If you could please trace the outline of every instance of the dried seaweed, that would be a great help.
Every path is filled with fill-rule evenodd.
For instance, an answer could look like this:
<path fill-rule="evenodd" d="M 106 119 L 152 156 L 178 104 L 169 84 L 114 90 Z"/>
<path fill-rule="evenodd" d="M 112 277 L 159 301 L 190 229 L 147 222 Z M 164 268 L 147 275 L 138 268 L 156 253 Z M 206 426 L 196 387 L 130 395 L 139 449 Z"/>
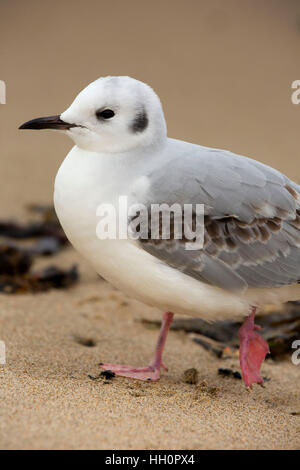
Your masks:
<path fill-rule="evenodd" d="M 277 360 L 282 359 L 287 355 L 290 355 L 292 350 L 291 346 L 294 340 L 299 339 L 300 333 L 300 302 L 289 302 L 283 306 L 283 309 L 277 310 L 275 306 L 271 312 L 268 308 L 268 313 L 258 314 L 256 318 L 256 323 L 262 327 L 260 333 L 268 342 L 270 349 L 270 357 Z M 220 357 L 224 355 L 224 351 L 228 345 L 232 348 L 238 348 L 239 344 L 238 331 L 242 323 L 228 320 L 216 322 L 212 324 L 208 324 L 202 320 L 196 319 L 179 319 L 174 321 L 173 329 L 179 329 L 200 334 L 214 340 L 215 344 L 208 343 L 210 350 Z M 194 341 L 203 345 L 203 341 L 195 336 Z"/>
<path fill-rule="evenodd" d="M 65 288 L 74 284 L 78 279 L 78 272 L 76 266 L 66 270 L 61 269 L 55 266 L 50 266 L 38 271 L 32 271 L 32 267 L 36 256 L 49 256 L 56 253 L 67 244 L 67 239 L 60 225 L 53 208 L 48 206 L 30 206 L 30 211 L 37 213 L 40 220 L 24 224 L 20 224 L 14 221 L 0 221 L 0 237 L 5 238 L 0 245 L 0 292 L 7 293 L 17 293 L 46 291 L 52 288 Z M 24 246 L 20 245 L 20 240 L 30 239 L 35 238 L 37 239 L 29 245 Z"/>
<path fill-rule="evenodd" d="M 287 302 L 282 308 L 272 307 L 268 306 L 268 311 L 257 315 L 256 318 L 256 323 L 262 327 L 260 333 L 268 342 L 270 349 L 270 357 L 276 360 L 284 359 L 286 355 L 290 355 L 292 350 L 291 344 L 300 337 L 300 302 Z M 242 324 L 242 320 L 238 321 L 226 320 L 209 323 L 200 318 L 176 318 L 171 326 L 171 329 L 184 331 L 188 333 L 195 333 L 193 340 L 205 349 L 210 351 L 220 358 L 233 357 L 239 346 L 238 331 Z M 151 322 L 143 320 L 149 329 L 151 325 L 159 326 L 160 322 Z"/>
<path fill-rule="evenodd" d="M 60 240 L 59 240 L 55 237 L 51 236 L 51 237 L 46 236 L 39 239 L 33 244 L 27 248 L 23 249 L 26 250 L 30 255 L 48 256 L 52 255 L 56 253 L 60 250 L 62 246 Z"/>
<path fill-rule="evenodd" d="M 38 220 L 31 221 L 25 224 L 19 223 L 13 220 L 11 221 L 0 221 L 0 237 L 4 237 L 19 240 L 33 238 L 47 238 L 52 240 L 56 240 L 58 247 L 61 247 L 68 243 L 67 238 L 63 230 L 55 213 L 53 206 L 44 206 L 32 205 L 27 208 L 31 213 L 35 214 Z"/>
<path fill-rule="evenodd" d="M 32 293 L 39 292 L 44 292 L 53 288 L 57 289 L 66 288 L 71 286 L 79 279 L 77 267 L 73 265 L 70 269 L 64 270 L 52 265 L 42 270 L 21 275 L 0 275 L 0 292 L 8 294 L 18 294 L 32 292 Z"/>
<path fill-rule="evenodd" d="M 9 244 L 0 246 L 0 276 L 14 276 L 23 275 L 27 273 L 31 267 L 33 260 L 31 256 L 26 252 L 15 246 Z"/>
<path fill-rule="evenodd" d="M 233 378 L 241 380 L 242 378 L 241 373 L 237 371 L 233 371 L 232 369 L 228 368 L 219 368 L 218 370 L 218 374 L 224 377 L 232 376 Z"/>

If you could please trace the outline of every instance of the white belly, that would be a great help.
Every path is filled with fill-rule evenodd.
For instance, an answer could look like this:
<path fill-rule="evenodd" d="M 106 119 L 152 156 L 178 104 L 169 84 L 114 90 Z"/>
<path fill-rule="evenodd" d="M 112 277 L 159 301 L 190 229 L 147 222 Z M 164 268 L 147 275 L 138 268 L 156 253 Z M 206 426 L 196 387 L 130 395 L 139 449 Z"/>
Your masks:
<path fill-rule="evenodd" d="M 300 288 L 295 286 L 278 289 L 249 289 L 246 294 L 237 295 L 198 281 L 162 263 L 139 247 L 136 242 L 128 239 L 100 240 L 96 234 L 96 228 L 100 218 L 95 214 L 100 203 L 111 203 L 115 205 L 119 195 L 127 194 L 128 188 L 124 187 L 124 173 L 128 170 L 120 165 L 113 165 L 106 159 L 95 153 L 87 152 L 74 147 L 68 155 L 58 171 L 55 183 L 54 201 L 57 214 L 64 230 L 71 243 L 92 265 L 98 273 L 118 288 L 134 298 L 163 310 L 200 317 L 208 320 L 212 320 L 248 314 L 249 305 L 285 301 L 292 298 L 296 299 L 300 297 Z M 141 173 L 136 180 L 144 178 Z"/>

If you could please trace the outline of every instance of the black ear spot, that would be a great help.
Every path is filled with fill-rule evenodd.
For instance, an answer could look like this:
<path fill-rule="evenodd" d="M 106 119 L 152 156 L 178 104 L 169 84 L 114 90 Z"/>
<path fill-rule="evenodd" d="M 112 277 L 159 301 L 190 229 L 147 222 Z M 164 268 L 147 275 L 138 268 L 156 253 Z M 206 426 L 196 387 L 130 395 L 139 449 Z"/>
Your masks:
<path fill-rule="evenodd" d="M 138 112 L 131 126 L 132 131 L 135 133 L 143 132 L 147 127 L 148 125 L 148 119 L 147 115 L 145 111 L 141 111 L 139 112 Z"/>

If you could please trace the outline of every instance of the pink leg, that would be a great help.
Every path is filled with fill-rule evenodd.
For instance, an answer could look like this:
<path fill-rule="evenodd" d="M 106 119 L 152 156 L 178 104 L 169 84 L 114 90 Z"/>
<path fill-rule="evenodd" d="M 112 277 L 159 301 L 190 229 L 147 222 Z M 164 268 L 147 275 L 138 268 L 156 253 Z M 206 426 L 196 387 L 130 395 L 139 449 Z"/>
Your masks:
<path fill-rule="evenodd" d="M 154 357 L 149 366 L 140 368 L 136 368 L 131 366 L 119 365 L 106 363 L 104 364 L 100 364 L 101 368 L 113 371 L 116 375 L 142 380 L 147 380 L 154 381 L 160 379 L 160 369 L 168 370 L 165 366 L 162 361 L 162 355 L 164 348 L 168 332 L 174 316 L 172 312 L 167 312 L 163 314 L 162 324 L 157 343 Z"/>
<path fill-rule="evenodd" d="M 256 310 L 254 306 L 250 315 L 246 319 L 239 331 L 240 345 L 240 352 L 239 352 L 242 375 L 245 384 L 248 389 L 254 383 L 262 384 L 264 381 L 260 374 L 260 367 L 266 355 L 269 351 L 268 343 L 254 330 L 260 330 L 261 326 L 255 325 L 254 321 Z"/>

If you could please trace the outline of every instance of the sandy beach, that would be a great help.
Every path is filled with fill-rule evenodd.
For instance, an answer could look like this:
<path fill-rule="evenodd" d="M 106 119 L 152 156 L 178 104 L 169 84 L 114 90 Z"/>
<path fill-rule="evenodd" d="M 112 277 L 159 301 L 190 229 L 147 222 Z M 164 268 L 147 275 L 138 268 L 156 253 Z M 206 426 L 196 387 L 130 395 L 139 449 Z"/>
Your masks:
<path fill-rule="evenodd" d="M 299 136 L 300 106 L 293 105 L 290 98 L 292 81 L 300 78 L 299 60 L 300 40 L 300 7 L 298 1 L 256 0 L 237 0 L 221 1 L 169 1 L 155 3 L 116 0 L 110 4 L 94 0 L 71 2 L 55 0 L 49 4 L 32 0 L 25 2 L 3 0 L 0 7 L 0 78 L 7 84 L 7 103 L 0 106 L 0 218 L 29 219 L 24 207 L 30 203 L 51 204 L 54 178 L 60 163 L 72 145 L 67 137 L 49 132 L 20 133 L 17 129 L 21 123 L 35 117 L 60 113 L 66 108 L 81 88 L 100 75 L 131 75 L 152 85 L 162 98 L 170 136 L 204 145 L 226 148 L 270 164 L 300 183 Z M 282 362 L 265 361 L 262 374 L 270 379 L 264 388 L 257 386 L 248 393 L 241 381 L 218 375 L 218 368 L 226 366 L 239 371 L 237 356 L 226 360 L 219 359 L 192 341 L 191 335 L 175 331 L 170 332 L 164 358 L 169 369 L 157 383 L 144 383 L 123 378 L 97 379 L 100 361 L 144 365 L 151 358 L 158 331 L 145 325 L 142 319 L 159 320 L 162 313 L 127 297 L 99 277 L 72 248 L 68 247 L 54 257 L 37 259 L 37 268 L 53 264 L 66 268 L 77 263 L 80 274 L 80 281 L 72 288 L 34 294 L 0 295 L 0 339 L 6 343 L 7 361 L 0 369 L 0 449 L 300 449 L 300 365 L 294 365 L 289 358 Z M 184 383 L 183 372 L 193 367 L 199 371 L 198 385 Z"/>

